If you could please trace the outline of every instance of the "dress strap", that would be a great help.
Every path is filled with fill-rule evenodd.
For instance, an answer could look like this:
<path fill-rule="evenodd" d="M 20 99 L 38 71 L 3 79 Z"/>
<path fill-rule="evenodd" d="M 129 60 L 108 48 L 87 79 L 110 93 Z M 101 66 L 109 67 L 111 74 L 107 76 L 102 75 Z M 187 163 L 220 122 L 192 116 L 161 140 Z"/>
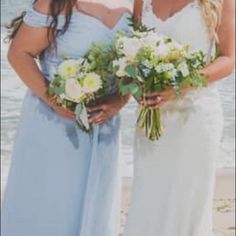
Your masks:
<path fill-rule="evenodd" d="M 30 26 L 35 27 L 39 27 L 37 28 L 44 27 L 50 27 L 51 24 L 53 19 L 52 16 L 48 15 L 46 15 L 37 11 L 33 8 L 30 8 L 26 13 L 23 19 L 24 23 L 25 23 Z M 63 28 L 65 21 L 65 16 L 61 15 L 59 15 L 58 18 L 58 24 L 57 29 L 60 30 Z"/>

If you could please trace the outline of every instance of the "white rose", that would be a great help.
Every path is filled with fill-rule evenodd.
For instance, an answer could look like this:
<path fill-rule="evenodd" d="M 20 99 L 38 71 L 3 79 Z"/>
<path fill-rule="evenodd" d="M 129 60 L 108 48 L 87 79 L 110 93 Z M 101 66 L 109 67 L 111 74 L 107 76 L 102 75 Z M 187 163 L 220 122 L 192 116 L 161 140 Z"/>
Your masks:
<path fill-rule="evenodd" d="M 119 38 L 118 39 L 116 43 L 117 49 L 120 50 L 123 48 L 124 42 L 126 40 L 130 38 L 123 36 Z"/>
<path fill-rule="evenodd" d="M 123 77 L 127 75 L 126 71 L 125 70 L 125 69 L 127 65 L 127 63 L 126 58 L 121 58 L 113 62 L 113 66 L 115 67 L 118 66 L 119 68 L 117 72 L 116 73 L 117 76 L 119 77 Z"/>
<path fill-rule="evenodd" d="M 127 38 L 123 43 L 123 49 L 122 47 L 121 51 L 125 56 L 133 58 L 134 57 L 135 57 L 142 46 L 142 42 L 139 39 L 135 38 Z"/>
<path fill-rule="evenodd" d="M 169 49 L 168 45 L 161 43 L 159 46 L 154 49 L 154 51 L 155 55 L 162 56 L 167 56 L 170 52 L 170 47 Z"/>
<path fill-rule="evenodd" d="M 83 94 L 81 86 L 79 82 L 75 79 L 69 79 L 65 81 L 65 93 L 66 99 L 67 99 L 74 102 L 80 103 L 82 101 L 80 101 L 84 94 Z"/>
<path fill-rule="evenodd" d="M 149 36 L 143 38 L 142 41 L 142 42 L 144 45 L 148 45 L 152 47 L 152 48 L 156 48 L 157 46 L 157 41 L 158 43 L 161 39 L 161 37 L 160 37 L 156 34 L 152 34 L 148 35 Z"/>
<path fill-rule="evenodd" d="M 184 49 L 183 45 L 180 44 L 175 41 L 171 43 L 170 44 L 170 48 L 173 49 L 183 50 Z"/>

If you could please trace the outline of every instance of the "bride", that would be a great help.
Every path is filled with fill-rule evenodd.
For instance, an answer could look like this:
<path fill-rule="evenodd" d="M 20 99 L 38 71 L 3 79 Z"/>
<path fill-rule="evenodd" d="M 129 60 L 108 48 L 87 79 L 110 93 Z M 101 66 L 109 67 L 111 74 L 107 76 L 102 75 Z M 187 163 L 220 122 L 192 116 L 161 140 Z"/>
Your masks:
<path fill-rule="evenodd" d="M 233 70 L 234 66 L 234 5 L 233 0 L 197 0 L 193 1 L 185 0 L 145 0 L 136 0 L 134 10 L 135 19 L 160 33 L 165 34 L 183 43 L 191 45 L 192 49 L 202 50 L 209 55 L 215 55 L 216 51 L 215 43 L 218 47 L 220 54 L 218 58 L 206 68 L 199 72 L 209 80 L 209 86 L 200 91 L 186 90 L 182 99 L 177 101 L 173 100 L 174 96 L 169 90 L 161 94 L 146 94 L 142 104 L 152 107 L 160 107 L 162 111 L 162 117 L 165 129 L 163 136 L 156 142 L 149 141 L 140 130 L 136 131 L 135 149 L 134 180 L 133 191 L 127 225 L 124 236 L 212 236 L 212 203 L 215 169 L 215 163 L 222 131 L 223 121 L 222 111 L 216 81 L 228 76 Z"/>

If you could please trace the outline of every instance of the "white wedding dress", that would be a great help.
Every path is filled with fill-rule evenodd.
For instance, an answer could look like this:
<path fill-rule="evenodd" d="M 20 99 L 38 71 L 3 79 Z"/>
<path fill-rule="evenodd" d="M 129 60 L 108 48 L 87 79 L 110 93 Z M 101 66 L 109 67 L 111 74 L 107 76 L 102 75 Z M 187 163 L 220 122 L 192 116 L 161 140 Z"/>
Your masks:
<path fill-rule="evenodd" d="M 128 216 L 128 221 L 125 230 L 124 236 L 212 236 L 212 205 L 214 185 L 215 167 L 215 163 L 222 131 L 223 123 L 222 109 L 216 84 L 211 84 L 207 88 L 189 93 L 180 100 L 176 101 L 172 101 L 162 107 L 162 121 L 165 128 L 162 137 L 156 142 L 149 141 L 144 135 L 142 131 L 137 129 L 136 133 L 134 153 L 134 179 L 130 210 Z M 151 0 L 147 0 L 144 4 L 143 15 L 142 19 L 144 24 L 150 28 L 155 27 L 156 31 L 170 36 L 179 41 L 191 45 L 193 49 L 202 50 L 208 54 L 211 43 L 198 1 L 193 1 L 181 10 L 166 20 L 159 19 L 153 12 Z M 215 52 L 215 47 L 211 53 Z"/>

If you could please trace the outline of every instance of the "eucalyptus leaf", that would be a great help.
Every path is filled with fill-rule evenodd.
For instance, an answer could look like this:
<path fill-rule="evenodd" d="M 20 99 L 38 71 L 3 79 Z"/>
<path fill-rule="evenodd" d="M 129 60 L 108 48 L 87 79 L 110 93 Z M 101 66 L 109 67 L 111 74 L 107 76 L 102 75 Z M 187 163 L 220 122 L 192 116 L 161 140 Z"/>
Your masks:
<path fill-rule="evenodd" d="M 138 75 L 138 71 L 136 67 L 132 65 L 127 65 L 129 66 L 126 66 L 125 70 L 130 77 L 136 79 Z"/>
<path fill-rule="evenodd" d="M 125 85 L 123 84 L 119 86 L 120 88 L 119 89 L 122 96 L 125 96 L 130 94 L 130 90 L 128 85 Z"/>
<path fill-rule="evenodd" d="M 54 86 L 53 91 L 55 95 L 60 95 L 64 93 L 65 91 L 64 87 L 55 87 Z"/>

